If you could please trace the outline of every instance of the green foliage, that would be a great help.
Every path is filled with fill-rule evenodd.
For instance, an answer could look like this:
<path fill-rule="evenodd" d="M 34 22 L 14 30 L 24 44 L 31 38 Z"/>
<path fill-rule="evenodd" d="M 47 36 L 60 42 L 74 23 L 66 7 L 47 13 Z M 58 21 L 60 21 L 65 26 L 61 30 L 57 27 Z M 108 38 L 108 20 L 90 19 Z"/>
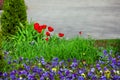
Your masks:
<path fill-rule="evenodd" d="M 79 60 L 85 60 L 87 64 L 91 64 L 95 63 L 96 60 L 100 59 L 100 56 L 104 56 L 103 51 L 104 50 L 106 49 L 108 52 L 115 48 L 108 46 L 105 47 L 107 48 L 102 48 L 102 47 L 98 49 L 98 47 L 95 47 L 95 40 L 90 38 L 84 38 L 81 36 L 80 36 L 67 40 L 64 38 L 60 38 L 56 35 L 51 36 L 47 42 L 46 43 L 44 32 L 40 33 L 34 30 L 33 23 L 28 24 L 27 23 L 25 28 L 22 24 L 19 26 L 24 28 L 18 28 L 18 30 L 17 34 L 12 36 L 11 39 L 12 40 L 5 41 L 7 40 L 3 40 L 3 50 L 9 51 L 10 52 L 9 57 L 12 56 L 12 59 L 17 60 L 21 57 L 28 58 L 28 59 L 32 59 L 36 57 L 44 57 L 48 62 L 51 61 L 52 58 L 57 57 L 61 60 L 67 60 L 68 58 L 73 59 L 75 58 Z M 116 41 L 119 42 L 119 41 L 120 40 Z"/>
<path fill-rule="evenodd" d="M 3 35 L 12 35 L 10 34 L 14 35 L 15 34 L 17 30 L 17 26 L 19 26 L 19 23 L 23 23 L 21 24 L 25 25 L 27 20 L 26 8 L 24 0 L 4 0 L 3 10 L 4 10 L 1 16 L 1 22 L 2 28 L 1 28 L 3 32 Z"/>
<path fill-rule="evenodd" d="M 54 57 L 57 57 L 62 60 L 62 59 L 67 60 L 69 58 L 73 59 L 74 58 L 82 60 L 87 60 L 88 63 L 93 63 L 96 58 L 97 54 L 97 50 L 94 46 L 94 40 L 87 38 L 89 39 L 86 39 L 82 37 L 78 37 L 71 39 L 67 40 L 64 38 L 59 38 L 57 35 L 51 36 L 48 42 L 46 42 L 44 34 L 44 32 L 42 33 L 38 33 L 38 32 L 34 30 L 33 24 L 29 24 L 26 26 L 27 27 L 22 29 L 18 28 L 18 30 L 19 30 L 16 35 L 12 36 L 12 37 L 10 41 L 4 41 L 4 47 L 3 45 L 4 50 L 11 51 L 14 58 L 17 59 L 20 57 L 30 58 L 30 59 L 35 57 L 38 56 L 42 56 L 47 60 L 49 61 L 50 60 Z"/>
<path fill-rule="evenodd" d="M 2 52 L 2 34 L 0 30 L 0 71 L 2 71 L 4 66 L 5 66 L 4 60 L 3 57 L 4 56 Z"/>

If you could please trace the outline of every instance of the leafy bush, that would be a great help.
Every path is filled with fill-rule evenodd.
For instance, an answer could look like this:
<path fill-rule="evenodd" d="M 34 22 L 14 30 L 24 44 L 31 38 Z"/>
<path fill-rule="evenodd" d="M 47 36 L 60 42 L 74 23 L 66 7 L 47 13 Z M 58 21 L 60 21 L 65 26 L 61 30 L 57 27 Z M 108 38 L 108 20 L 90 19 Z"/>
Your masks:
<path fill-rule="evenodd" d="M 0 71 L 4 70 L 3 69 L 4 64 L 5 65 L 3 57 L 2 48 L 2 33 L 0 31 Z"/>
<path fill-rule="evenodd" d="M 1 28 L 3 32 L 3 35 L 7 35 L 12 34 L 14 35 L 15 34 L 17 30 L 17 25 L 18 27 L 19 23 L 22 23 L 24 26 L 27 20 L 26 8 L 24 0 L 6 0 L 4 1 L 3 10 L 4 10 L 1 16 L 1 22 L 2 28 Z"/>

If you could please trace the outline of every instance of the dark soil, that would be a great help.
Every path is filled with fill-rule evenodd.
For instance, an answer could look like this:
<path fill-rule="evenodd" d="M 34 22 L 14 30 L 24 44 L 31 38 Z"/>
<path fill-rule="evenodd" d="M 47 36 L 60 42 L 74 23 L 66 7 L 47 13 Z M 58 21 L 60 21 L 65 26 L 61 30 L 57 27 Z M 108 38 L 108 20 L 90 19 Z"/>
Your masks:
<path fill-rule="evenodd" d="M 96 40 L 95 43 L 95 47 L 102 47 L 107 48 L 107 46 L 110 46 L 116 48 L 120 53 L 120 39 L 105 39 L 103 40 Z"/>

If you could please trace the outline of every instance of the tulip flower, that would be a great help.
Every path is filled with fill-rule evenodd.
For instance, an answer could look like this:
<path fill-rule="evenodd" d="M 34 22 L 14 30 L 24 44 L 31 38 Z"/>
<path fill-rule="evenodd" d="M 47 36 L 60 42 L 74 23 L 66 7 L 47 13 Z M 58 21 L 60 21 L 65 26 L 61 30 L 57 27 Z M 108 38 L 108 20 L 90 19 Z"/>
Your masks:
<path fill-rule="evenodd" d="M 38 33 L 41 33 L 43 28 L 41 27 L 43 26 L 39 26 L 37 30 Z"/>
<path fill-rule="evenodd" d="M 38 30 L 39 26 L 39 23 L 34 23 L 34 29 L 37 30 Z"/>
<path fill-rule="evenodd" d="M 50 36 L 50 32 L 46 32 L 46 35 L 49 36 Z"/>
<path fill-rule="evenodd" d="M 63 37 L 65 35 L 63 33 L 59 33 L 58 35 L 59 37 Z"/>
<path fill-rule="evenodd" d="M 48 25 L 44 24 L 40 26 L 42 26 L 42 29 L 46 29 L 48 27 L 46 26 Z"/>
<path fill-rule="evenodd" d="M 44 40 L 48 41 L 50 39 L 47 38 Z"/>
<path fill-rule="evenodd" d="M 80 31 L 79 33 L 81 36 L 82 32 L 82 31 Z"/>
<path fill-rule="evenodd" d="M 54 28 L 50 26 L 48 28 L 49 33 L 50 32 L 54 31 Z"/>

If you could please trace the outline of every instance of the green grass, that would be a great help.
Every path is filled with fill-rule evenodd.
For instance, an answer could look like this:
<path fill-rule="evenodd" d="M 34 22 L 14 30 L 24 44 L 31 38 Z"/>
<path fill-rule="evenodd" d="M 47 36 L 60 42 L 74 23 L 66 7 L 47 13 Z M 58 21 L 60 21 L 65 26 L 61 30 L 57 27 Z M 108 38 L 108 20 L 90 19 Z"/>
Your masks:
<path fill-rule="evenodd" d="M 19 59 L 19 57 L 22 57 L 31 59 L 37 56 L 38 57 L 44 57 L 47 61 L 51 61 L 52 58 L 57 57 L 61 60 L 73 59 L 75 58 L 79 60 L 85 60 L 87 64 L 92 64 L 96 61 L 95 60 L 99 59 L 99 57 L 103 55 L 102 50 L 107 49 L 108 51 L 113 50 L 115 50 L 114 54 L 115 53 L 119 50 L 120 46 L 120 39 L 108 40 L 95 40 L 91 38 L 85 38 L 81 36 L 78 36 L 74 38 L 67 40 L 64 38 L 60 38 L 55 34 L 49 38 L 49 41 L 46 41 L 45 38 L 46 37 L 44 33 L 45 33 L 46 30 L 44 30 L 41 34 L 36 32 L 34 29 L 33 23 L 29 23 L 25 28 L 21 23 L 21 25 L 17 34 L 15 35 L 9 36 L 7 39 L 9 40 L 3 40 L 3 44 L 2 45 L 3 51 L 8 51 L 10 53 L 9 56 L 12 56 L 13 60 L 15 59 Z"/>

